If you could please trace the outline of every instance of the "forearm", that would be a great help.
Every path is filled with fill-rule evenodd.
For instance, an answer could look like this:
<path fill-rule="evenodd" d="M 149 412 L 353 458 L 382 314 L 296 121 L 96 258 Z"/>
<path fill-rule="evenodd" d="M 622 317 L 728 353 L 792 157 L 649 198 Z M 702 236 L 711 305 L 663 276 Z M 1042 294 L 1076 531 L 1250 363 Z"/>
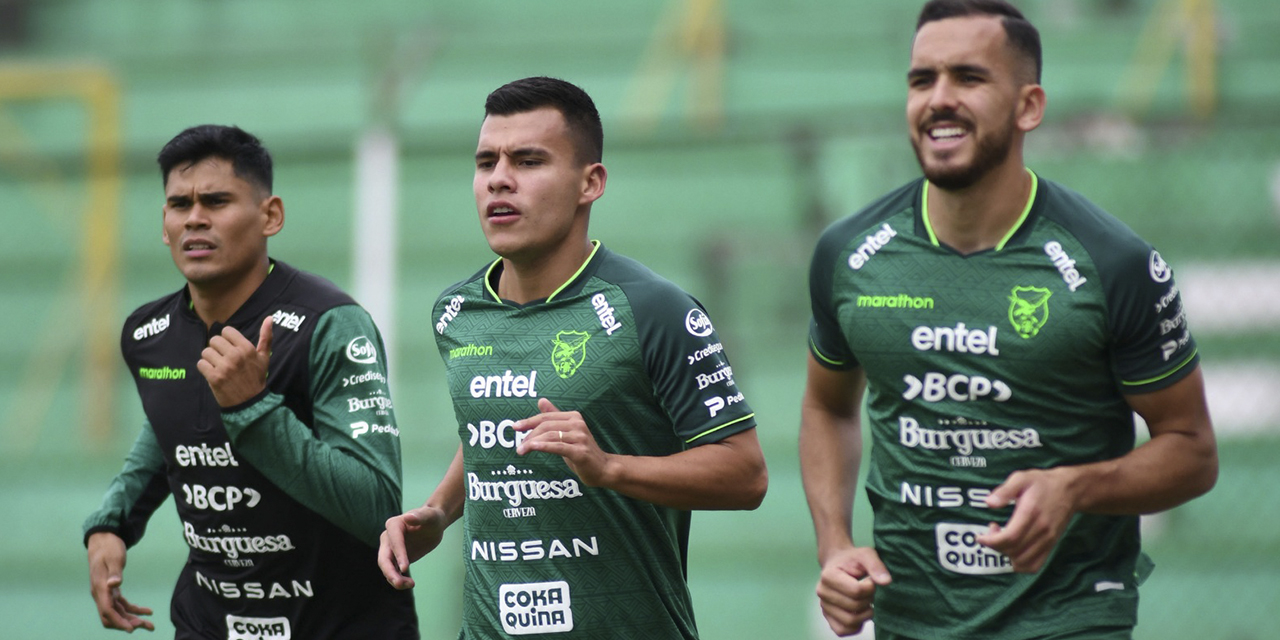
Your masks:
<path fill-rule="evenodd" d="M 611 455 L 601 485 L 630 497 L 667 507 L 686 510 L 702 509 L 707 510 L 753 509 L 759 506 L 767 487 L 767 472 L 754 428 L 716 442 L 696 447 L 668 456 L 637 456 Z"/>
<path fill-rule="evenodd" d="M 861 443 L 860 426 L 857 417 L 838 416 L 807 403 L 802 406 L 799 448 L 803 484 L 817 539 L 818 558 L 820 563 L 832 552 L 852 545 L 852 512 L 861 457 Z"/>
<path fill-rule="evenodd" d="M 465 490 L 463 452 L 460 445 L 445 475 L 422 507 L 438 509 L 445 515 L 446 525 L 451 524 L 462 516 L 466 499 Z"/>
<path fill-rule="evenodd" d="M 1122 457 L 1096 463 L 1062 468 L 1069 476 L 1078 512 L 1120 515 L 1137 515 L 1170 509 L 1207 492 L 1213 486 L 1217 473 L 1216 447 L 1211 439 L 1198 434 L 1174 431 L 1155 435 L 1152 439 Z"/>
<path fill-rule="evenodd" d="M 134 544 L 142 537 L 150 516 L 168 495 L 169 491 L 165 476 L 164 458 L 149 424 L 144 424 L 143 428 L 126 458 L 121 471 L 112 480 L 98 509 L 88 516 L 83 524 L 83 534 L 87 545 L 91 533 L 102 531 L 114 533 L 128 545 Z"/>
<path fill-rule="evenodd" d="M 338 448 L 318 437 L 283 404 L 283 398 L 276 394 L 269 394 L 247 407 L 223 414 L 223 421 L 237 452 L 275 484 L 296 500 L 336 525 L 363 540 L 375 545 L 386 518 L 399 512 L 401 491 L 398 470 L 398 449 L 394 460 L 388 460 L 392 454 L 379 456 L 367 450 Z"/>

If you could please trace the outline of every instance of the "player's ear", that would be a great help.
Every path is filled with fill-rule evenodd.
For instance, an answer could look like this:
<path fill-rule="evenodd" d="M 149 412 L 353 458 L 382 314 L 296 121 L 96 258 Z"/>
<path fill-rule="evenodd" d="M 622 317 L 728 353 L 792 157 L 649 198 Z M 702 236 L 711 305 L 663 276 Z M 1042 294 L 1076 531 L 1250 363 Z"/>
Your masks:
<path fill-rule="evenodd" d="M 283 229 L 285 213 L 283 202 L 279 196 L 271 195 L 261 205 L 262 212 L 265 217 L 265 222 L 263 232 L 264 237 L 269 237 L 274 235 Z"/>
<path fill-rule="evenodd" d="M 607 171 L 604 165 L 598 162 L 587 165 L 584 169 L 582 187 L 579 201 L 580 205 L 591 204 L 604 194 L 607 178 Z"/>
<path fill-rule="evenodd" d="M 1019 96 L 1015 118 L 1019 130 L 1026 132 L 1031 131 L 1038 127 L 1043 118 L 1047 103 L 1047 96 L 1042 86 L 1033 82 L 1022 86 L 1019 91 Z"/>

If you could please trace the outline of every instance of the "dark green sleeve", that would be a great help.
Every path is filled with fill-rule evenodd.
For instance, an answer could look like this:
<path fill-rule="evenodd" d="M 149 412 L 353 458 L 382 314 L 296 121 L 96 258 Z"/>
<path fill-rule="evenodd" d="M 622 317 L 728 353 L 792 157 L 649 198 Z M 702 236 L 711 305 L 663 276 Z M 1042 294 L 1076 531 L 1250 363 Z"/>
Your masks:
<path fill-rule="evenodd" d="M 111 482 L 99 508 L 84 521 L 82 534 L 86 542 L 90 534 L 102 531 L 109 531 L 118 535 L 129 546 L 134 545 L 143 535 L 150 517 L 169 495 L 169 490 L 165 475 L 165 461 L 150 424 L 145 423 L 120 472 Z"/>
<path fill-rule="evenodd" d="M 401 464 L 399 436 L 388 389 L 385 353 L 377 328 L 363 307 L 349 305 L 332 309 L 319 317 L 310 348 L 311 389 L 313 401 L 314 433 L 283 403 L 284 397 L 271 392 L 249 406 L 222 413 L 224 425 L 238 452 L 292 498 L 375 548 L 387 518 L 401 511 Z M 358 362 L 347 356 L 347 346 L 363 336 L 379 348 L 372 361 Z M 355 359 L 369 360 L 366 353 Z"/>

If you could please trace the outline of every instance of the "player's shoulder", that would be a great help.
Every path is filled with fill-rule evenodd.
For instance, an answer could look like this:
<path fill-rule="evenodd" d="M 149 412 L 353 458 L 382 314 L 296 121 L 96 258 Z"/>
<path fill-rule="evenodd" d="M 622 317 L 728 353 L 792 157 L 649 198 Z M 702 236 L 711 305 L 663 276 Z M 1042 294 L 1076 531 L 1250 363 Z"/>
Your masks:
<path fill-rule="evenodd" d="M 453 283 L 444 288 L 436 298 L 433 306 L 438 306 L 443 303 L 447 304 L 450 299 L 460 295 L 479 295 L 486 286 L 485 279 L 490 272 L 501 259 L 496 259 L 487 263 L 469 276 Z"/>
<path fill-rule="evenodd" d="M 154 332 L 167 328 L 173 320 L 172 315 L 181 309 L 181 305 L 184 299 L 184 288 L 142 304 L 129 314 L 124 322 L 123 331 L 126 336 L 136 333 L 149 331 Z"/>
<path fill-rule="evenodd" d="M 273 265 L 272 276 L 282 278 L 281 301 L 296 307 L 322 313 L 337 307 L 358 304 L 351 296 L 330 280 L 320 275 L 293 267 L 285 262 L 276 260 Z"/>
<path fill-rule="evenodd" d="M 833 222 L 822 232 L 817 245 L 817 251 L 820 255 L 825 252 L 836 251 L 857 239 L 861 240 L 869 231 L 883 226 L 890 218 L 913 212 L 923 184 L 924 178 L 916 178 L 884 194 L 855 212 Z"/>
<path fill-rule="evenodd" d="M 685 306 L 694 298 L 681 287 L 637 260 L 608 250 L 601 246 L 600 263 L 594 274 L 595 279 L 621 289 L 634 310 L 652 309 L 654 305 L 670 305 Z"/>
<path fill-rule="evenodd" d="M 1103 271 L 1130 266 L 1136 262 L 1148 261 L 1153 253 L 1152 246 L 1123 221 L 1080 193 L 1060 183 L 1040 178 L 1038 187 L 1042 218 L 1060 228 L 1083 247 L 1097 267 Z"/>

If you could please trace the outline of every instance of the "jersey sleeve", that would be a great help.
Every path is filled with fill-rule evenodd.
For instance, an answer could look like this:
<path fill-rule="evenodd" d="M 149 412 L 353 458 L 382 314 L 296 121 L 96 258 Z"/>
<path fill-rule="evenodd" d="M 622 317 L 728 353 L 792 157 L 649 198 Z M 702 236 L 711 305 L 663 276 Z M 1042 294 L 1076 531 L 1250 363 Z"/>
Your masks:
<path fill-rule="evenodd" d="M 1167 387 L 1192 372 L 1198 362 L 1198 351 L 1189 329 L 1178 286 L 1173 278 L 1173 271 L 1156 250 L 1145 243 L 1123 253 L 1123 261 L 1112 268 L 1114 276 L 1108 288 L 1108 311 L 1113 329 L 1112 369 L 1123 393 L 1135 394 L 1154 391 Z"/>
<path fill-rule="evenodd" d="M 651 291 L 640 299 L 633 301 L 644 361 L 660 403 L 671 419 L 677 433 L 688 447 L 712 443 L 756 426 L 755 417 L 736 381 L 722 343 L 705 310 L 699 302 L 672 284 Z"/>
<path fill-rule="evenodd" d="M 809 281 L 812 316 L 809 329 L 809 349 L 815 360 L 821 365 L 829 369 L 844 370 L 855 368 L 858 363 L 851 350 L 839 322 L 834 299 L 834 274 L 842 245 L 840 241 L 841 236 L 829 230 L 818 242 L 811 262 Z"/>
<path fill-rule="evenodd" d="M 282 396 L 271 392 L 252 404 L 223 412 L 223 423 L 238 452 L 292 498 L 375 548 L 387 518 L 400 512 L 402 476 L 400 442 L 389 391 L 385 355 L 380 334 L 365 310 L 354 304 L 333 308 L 319 318 L 310 347 L 311 392 L 313 400 L 314 434 L 285 404 Z M 351 344 L 366 345 L 356 353 L 348 349 Z"/>
<path fill-rule="evenodd" d="M 142 538 L 150 517 L 167 498 L 170 493 L 166 478 L 164 457 L 149 423 L 145 423 L 125 461 L 122 469 L 111 481 L 98 509 L 87 518 L 83 525 L 83 536 L 86 543 L 91 534 L 103 531 L 115 533 L 129 546 L 133 546 Z"/>

